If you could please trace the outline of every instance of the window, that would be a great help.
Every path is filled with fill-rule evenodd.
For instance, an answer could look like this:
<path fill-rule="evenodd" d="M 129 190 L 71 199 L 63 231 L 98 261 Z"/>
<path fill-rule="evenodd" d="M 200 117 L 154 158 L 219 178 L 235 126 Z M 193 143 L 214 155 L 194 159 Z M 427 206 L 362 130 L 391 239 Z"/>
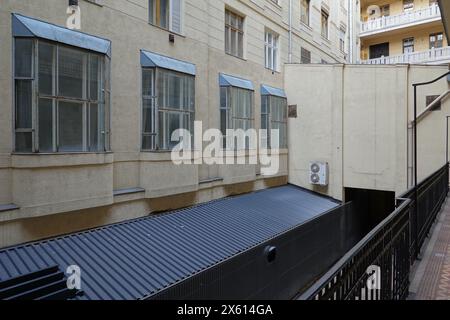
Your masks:
<path fill-rule="evenodd" d="M 149 0 L 149 23 L 171 31 L 177 33 L 182 33 L 182 0 Z"/>
<path fill-rule="evenodd" d="M 190 75 L 159 68 L 143 68 L 142 73 L 142 104 L 143 108 L 142 117 L 142 150 L 148 151 L 163 150 L 172 150 L 179 142 L 170 141 L 173 133 L 176 129 L 185 129 L 193 133 L 195 114 L 195 77 Z"/>
<path fill-rule="evenodd" d="M 390 16 L 390 5 L 388 4 L 386 5 L 384 5 L 380 7 L 381 15 L 385 17 Z"/>
<path fill-rule="evenodd" d="M 339 31 L 339 47 L 341 52 L 345 52 L 345 48 L 346 34 L 346 26 L 341 26 L 340 30 Z"/>
<path fill-rule="evenodd" d="M 409 12 L 414 10 L 414 0 L 403 0 L 403 9 L 405 12 Z"/>
<path fill-rule="evenodd" d="M 275 148 L 278 146 L 271 141 L 271 130 L 279 130 L 279 141 L 278 148 L 282 149 L 288 147 L 287 144 L 287 99 L 286 98 L 268 95 L 263 95 L 261 98 L 261 130 L 267 130 L 267 134 L 263 142 L 263 147 L 267 147 L 269 149 L 273 147 Z"/>
<path fill-rule="evenodd" d="M 329 33 L 328 26 L 329 14 L 324 10 L 322 8 L 321 15 L 321 32 L 322 36 L 326 39 L 328 39 L 328 31 Z"/>
<path fill-rule="evenodd" d="M 103 152 L 109 150 L 109 58 L 101 54 L 40 40 L 21 38 L 15 38 L 15 152 L 39 152 L 43 153 L 66 152 Z"/>
<path fill-rule="evenodd" d="M 328 62 L 326 60 L 322 59 L 321 60 L 321 64 L 328 64 Z"/>
<path fill-rule="evenodd" d="M 279 61 L 278 63 L 279 55 L 279 36 L 271 31 L 266 30 L 265 35 L 265 67 L 269 69 L 274 71 L 278 71 L 278 67 Z"/>
<path fill-rule="evenodd" d="M 414 38 L 408 38 L 403 40 L 403 53 L 413 53 L 414 51 Z"/>
<path fill-rule="evenodd" d="M 431 34 L 429 38 L 430 48 L 430 49 L 435 48 L 442 48 L 443 46 L 443 33 L 434 33 L 436 34 Z"/>
<path fill-rule="evenodd" d="M 311 62 L 311 52 L 304 48 L 301 48 L 301 63 L 304 64 L 310 64 Z"/>
<path fill-rule="evenodd" d="M 309 25 L 310 23 L 310 0 L 301 0 L 301 22 L 305 24 L 305 25 Z"/>
<path fill-rule="evenodd" d="M 241 58 L 245 57 L 244 56 L 244 18 L 226 9 L 225 16 L 225 53 Z"/>
<path fill-rule="evenodd" d="M 221 129 L 224 139 L 224 148 L 228 147 L 226 146 L 227 129 L 241 129 L 245 131 L 254 128 L 253 103 L 253 91 L 236 87 L 229 86 L 220 88 L 220 121 Z M 249 141 L 245 141 L 245 148 L 248 149 L 249 145 Z"/>

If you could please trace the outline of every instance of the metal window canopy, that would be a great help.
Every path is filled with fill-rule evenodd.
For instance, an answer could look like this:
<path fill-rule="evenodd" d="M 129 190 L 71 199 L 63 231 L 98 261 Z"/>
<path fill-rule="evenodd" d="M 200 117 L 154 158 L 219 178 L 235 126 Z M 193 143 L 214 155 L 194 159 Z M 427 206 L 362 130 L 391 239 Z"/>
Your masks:
<path fill-rule="evenodd" d="M 12 13 L 12 33 L 14 37 L 32 37 L 44 39 L 77 47 L 104 54 L 111 58 L 111 41 L 106 39 L 101 38 L 77 31 L 72 30 L 53 24 L 21 15 L 16 13 Z"/>
<path fill-rule="evenodd" d="M 266 85 L 261 85 L 261 95 L 266 96 L 274 96 L 283 98 L 287 98 L 287 96 L 284 90 Z"/>
<path fill-rule="evenodd" d="M 220 73 L 219 76 L 219 83 L 220 87 L 235 87 L 244 89 L 254 91 L 254 87 L 252 81 L 237 77 Z"/>
<path fill-rule="evenodd" d="M 151 67 L 149 68 L 156 67 L 161 68 L 195 76 L 196 74 L 196 67 L 194 64 L 180 60 L 169 57 L 145 50 L 141 50 L 141 56 L 140 54 L 141 64 L 142 67 Z"/>

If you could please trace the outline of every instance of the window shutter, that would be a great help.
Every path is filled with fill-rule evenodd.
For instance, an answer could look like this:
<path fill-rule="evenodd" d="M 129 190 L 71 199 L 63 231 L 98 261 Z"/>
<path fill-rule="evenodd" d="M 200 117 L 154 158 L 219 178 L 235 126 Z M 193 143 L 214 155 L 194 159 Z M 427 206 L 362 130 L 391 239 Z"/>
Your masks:
<path fill-rule="evenodd" d="M 170 0 L 170 13 L 171 21 L 170 30 L 177 33 L 181 33 L 182 31 L 182 0 Z"/>

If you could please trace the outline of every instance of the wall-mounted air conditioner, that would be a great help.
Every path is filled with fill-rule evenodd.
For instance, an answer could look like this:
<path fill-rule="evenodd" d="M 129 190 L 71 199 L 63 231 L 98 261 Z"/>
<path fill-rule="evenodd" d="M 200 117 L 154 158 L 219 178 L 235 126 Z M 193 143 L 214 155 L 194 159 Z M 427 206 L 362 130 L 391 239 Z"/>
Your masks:
<path fill-rule="evenodd" d="M 314 185 L 323 186 L 328 186 L 329 182 L 329 170 L 328 163 L 320 162 L 311 162 L 310 165 L 310 171 L 309 178 L 310 184 Z"/>

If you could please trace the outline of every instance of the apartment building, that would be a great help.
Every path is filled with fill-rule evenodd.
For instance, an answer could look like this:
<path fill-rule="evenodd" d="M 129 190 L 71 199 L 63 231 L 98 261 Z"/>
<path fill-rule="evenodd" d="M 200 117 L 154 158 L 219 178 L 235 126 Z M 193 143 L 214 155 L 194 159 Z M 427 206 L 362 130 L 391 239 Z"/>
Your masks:
<path fill-rule="evenodd" d="M 365 64 L 394 64 L 399 63 L 424 64 L 440 64 L 450 62 L 450 51 L 442 22 L 439 6 L 437 0 L 389 0 L 383 1 L 361 0 L 361 27 L 360 31 L 361 51 L 361 61 Z"/>
<path fill-rule="evenodd" d="M 131 219 L 224 197 L 287 183 L 288 166 L 286 98 L 284 91 L 283 67 L 285 63 L 341 63 L 347 61 L 349 48 L 347 1 L 297 0 L 214 1 L 200 0 L 124 0 L 68 1 L 0 0 L 0 94 L 2 98 L 0 124 L 0 247 Z M 259 165 L 175 165 L 171 160 L 171 133 L 178 128 L 193 128 L 193 121 L 202 121 L 203 129 L 280 127 L 280 170 L 275 176 L 263 176 Z M 248 151 L 235 155 L 247 161 Z M 77 3 L 79 8 L 68 9 L 68 5 Z M 237 115 L 237 105 L 244 107 Z M 69 30 L 69 24 L 80 30 Z"/>

